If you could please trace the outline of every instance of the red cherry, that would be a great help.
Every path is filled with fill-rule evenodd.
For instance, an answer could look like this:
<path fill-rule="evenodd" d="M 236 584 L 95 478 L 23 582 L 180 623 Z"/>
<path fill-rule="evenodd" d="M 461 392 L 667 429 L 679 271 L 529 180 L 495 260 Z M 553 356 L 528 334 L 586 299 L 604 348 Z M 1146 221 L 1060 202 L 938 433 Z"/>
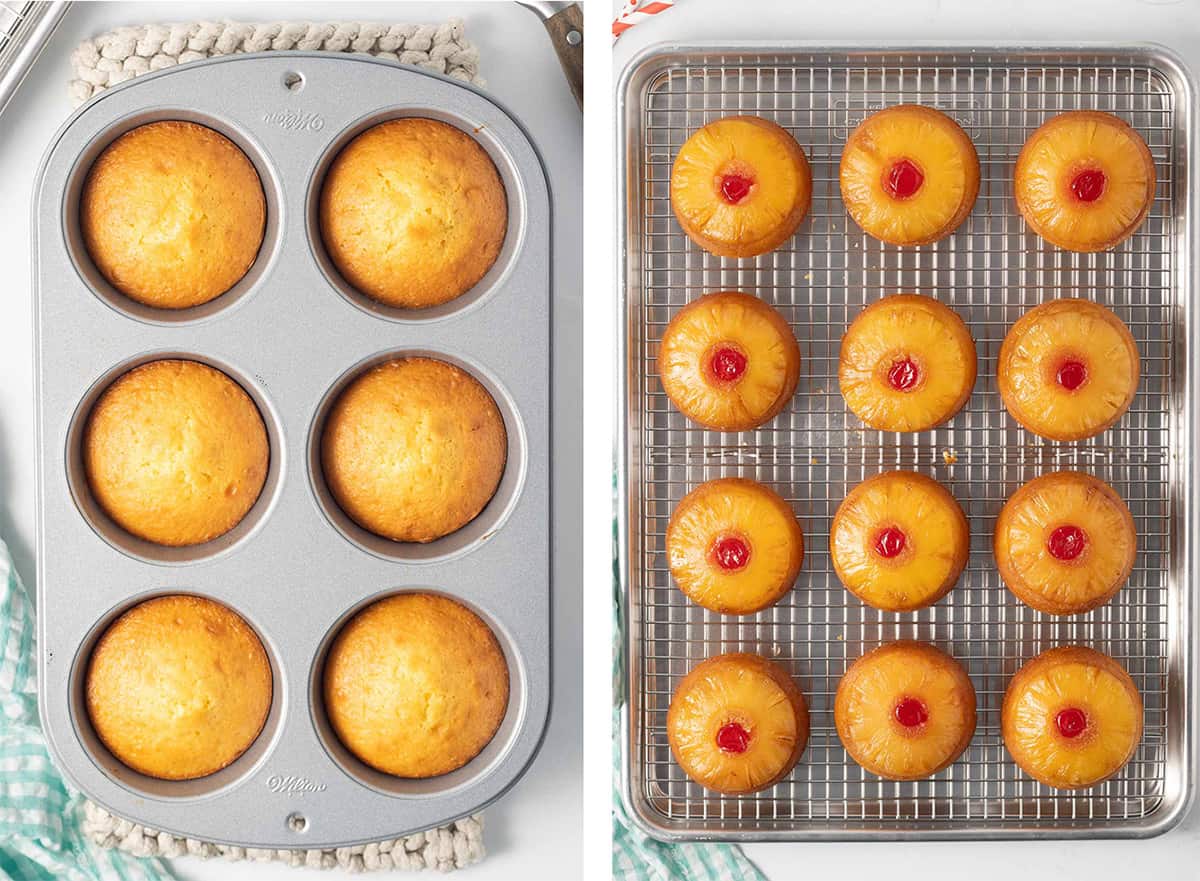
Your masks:
<path fill-rule="evenodd" d="M 738 350 L 727 346 L 723 346 L 717 349 L 711 356 L 710 367 L 712 373 L 719 381 L 734 382 L 741 378 L 747 368 L 748 360 L 745 354 Z"/>
<path fill-rule="evenodd" d="M 1053 530 L 1047 541 L 1047 548 L 1050 554 L 1057 559 L 1064 561 L 1074 560 L 1082 553 L 1087 542 L 1086 532 L 1074 525 L 1064 525 Z"/>
<path fill-rule="evenodd" d="M 918 366 L 911 358 L 906 357 L 901 360 L 895 361 L 888 370 L 887 378 L 890 386 L 897 391 L 905 392 L 910 391 L 918 384 L 920 377 L 920 370 Z"/>
<path fill-rule="evenodd" d="M 734 536 L 727 536 L 719 538 L 713 549 L 713 554 L 718 566 L 727 571 L 733 571 L 742 569 L 748 564 L 750 549 L 748 545 L 742 538 Z"/>
<path fill-rule="evenodd" d="M 742 754 L 750 747 L 750 733 L 738 722 L 729 722 L 721 727 L 717 732 L 716 741 L 720 750 L 727 753 Z"/>
<path fill-rule="evenodd" d="M 904 532 L 894 526 L 883 529 L 876 535 L 874 543 L 874 550 L 881 556 L 888 559 L 894 558 L 902 552 L 906 545 L 906 537 Z"/>
<path fill-rule="evenodd" d="M 1063 363 L 1059 368 L 1056 374 L 1057 382 L 1068 391 L 1073 391 L 1079 388 L 1088 379 L 1088 371 L 1086 365 L 1078 361 L 1070 360 Z"/>
<path fill-rule="evenodd" d="M 923 724 L 928 721 L 928 711 L 924 703 L 916 698 L 904 697 L 895 705 L 893 713 L 897 722 L 907 728 L 912 728 Z"/>
<path fill-rule="evenodd" d="M 721 193 L 726 202 L 733 205 L 737 205 L 748 196 L 754 184 L 752 179 L 743 175 L 735 174 L 721 175 L 720 184 Z"/>
<path fill-rule="evenodd" d="M 1080 172 L 1073 178 L 1070 185 L 1073 193 L 1078 200 L 1089 203 L 1095 201 L 1100 198 L 1104 191 L 1106 183 L 1106 175 L 1100 169 L 1089 169 Z"/>
<path fill-rule="evenodd" d="M 1088 726 L 1086 714 L 1079 708 L 1065 708 L 1055 716 L 1055 724 L 1060 734 L 1066 738 L 1075 738 L 1084 732 Z"/>
<path fill-rule="evenodd" d="M 907 199 L 916 194 L 923 184 L 924 176 L 920 169 L 908 159 L 901 159 L 890 166 L 885 177 L 883 186 L 888 195 L 897 199 Z"/>

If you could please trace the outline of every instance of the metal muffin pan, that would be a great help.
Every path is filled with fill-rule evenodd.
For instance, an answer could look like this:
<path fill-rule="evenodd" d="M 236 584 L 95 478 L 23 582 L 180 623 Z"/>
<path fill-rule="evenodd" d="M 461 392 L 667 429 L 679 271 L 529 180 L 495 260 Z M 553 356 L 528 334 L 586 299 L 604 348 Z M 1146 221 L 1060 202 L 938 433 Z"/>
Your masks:
<path fill-rule="evenodd" d="M 1181 820 L 1191 801 L 1195 774 L 1195 437 L 1196 152 L 1194 79 L 1172 55 L 1154 46 L 840 46 L 797 44 L 654 46 L 629 64 L 618 87 L 621 163 L 623 395 L 619 517 L 626 681 L 624 796 L 634 817 L 650 834 L 663 839 L 789 840 L 1145 837 L 1163 832 Z M 990 551 L 995 518 L 1008 495 L 1037 474 L 1064 467 L 1087 471 L 1111 483 L 1132 508 L 1140 540 L 1136 564 L 1129 583 L 1110 604 L 1083 615 L 1055 618 L 1023 606 L 1003 586 Z M 1142 377 L 1137 397 L 1121 422 L 1097 438 L 1077 443 L 1049 443 L 1022 429 L 1006 414 L 995 386 L 1000 342 L 1016 318 L 1041 301 L 1062 296 L 1094 297 L 1127 321 L 1142 353 Z M 1113 655 L 1132 675 L 1145 701 L 1145 734 L 1130 764 L 1107 783 L 1072 793 L 1041 786 L 1018 769 L 1002 746 L 1000 709 L 1004 688 L 1020 665 L 1048 647 L 1084 643 Z M 1074 254 L 1053 248 L 1025 228 L 1012 195 L 1012 168 L 1023 142 L 1044 119 L 1075 107 L 1112 111 L 1131 123 L 1148 142 L 1159 174 L 1156 200 L 1146 222 L 1132 238 L 1108 253 Z M 773 252 L 747 261 L 712 257 L 687 240 L 671 213 L 670 166 L 686 137 L 707 122 L 736 113 L 760 114 L 789 129 L 806 151 L 815 177 L 811 211 L 795 237 Z M 720 796 L 687 779 L 670 754 L 666 712 L 678 681 L 703 658 L 729 651 L 756 651 L 785 665 L 807 697 L 813 730 L 805 753 L 789 777 L 764 792 L 739 797 Z M 873 240 L 852 223 L 839 197 L 838 164 L 849 131 L 875 109 L 907 102 L 933 106 L 952 115 L 970 134 L 981 160 L 981 186 L 975 209 L 956 233 L 932 246 L 899 249 Z M 928 780 L 900 783 L 875 778 L 847 756 L 833 725 L 832 703 L 841 675 L 860 654 L 893 639 L 924 639 L 945 649 L 966 666 L 978 695 L 978 729 L 963 757 Z M 687 301 L 722 288 L 763 297 L 788 319 L 802 350 L 801 377 L 796 395 L 781 415 L 755 432 L 707 432 L 688 422 L 664 395 L 654 362 L 665 324 Z M 934 606 L 912 613 L 885 613 L 866 606 L 841 587 L 828 554 L 829 523 L 845 495 L 866 477 L 890 469 L 913 469 L 941 481 L 963 505 L 971 526 L 970 559 L 958 586 Z M 977 344 L 979 375 L 970 402 L 944 426 L 914 435 L 867 430 L 847 409 L 838 389 L 837 366 L 841 335 L 865 305 L 902 290 L 935 295 L 965 319 Z M 666 524 L 682 496 L 702 481 L 737 475 L 765 482 L 789 500 L 805 531 L 806 557 L 794 589 L 775 606 L 750 617 L 723 616 L 690 604 L 671 580 L 664 552 Z"/>
<path fill-rule="evenodd" d="M 117 814 L 173 833 L 244 846 L 278 848 L 352 845 L 434 826 L 476 811 L 507 791 L 531 763 L 544 733 L 550 702 L 550 207 L 548 185 L 538 153 L 517 121 L 480 91 L 443 77 L 360 56 L 331 57 L 322 53 L 270 53 L 222 58 L 148 75 L 102 94 L 75 114 L 54 138 L 34 186 L 34 236 L 38 453 L 38 653 L 42 718 L 56 763 L 76 787 Z M 325 168 L 350 138 L 376 123 L 401 116 L 436 117 L 468 132 L 489 152 L 507 189 L 508 235 L 496 264 L 474 289 L 450 304 L 417 313 L 388 309 L 362 296 L 337 276 L 322 247 L 314 210 Z M 230 137 L 255 164 L 267 198 L 267 232 L 249 274 L 224 296 L 196 308 L 169 313 L 140 306 L 113 290 L 96 271 L 81 243 L 77 212 L 81 185 L 95 157 L 119 135 L 143 123 L 173 119 L 198 121 Z M 219 367 L 249 393 L 265 419 L 271 445 L 271 465 L 262 496 L 238 528 L 205 546 L 171 549 L 135 539 L 110 522 L 90 496 L 81 462 L 80 439 L 90 407 L 111 381 L 135 365 L 162 357 L 186 357 Z M 215 775 L 184 783 L 155 780 L 133 772 L 107 752 L 88 724 L 82 685 L 92 644 L 118 614 L 150 596 L 180 592 L 209 596 L 240 613 L 260 635 L 273 665 L 275 695 L 266 728 L 245 755 Z M 399 779 L 373 771 L 351 756 L 332 733 L 321 703 L 320 675 L 326 647 L 348 616 L 373 600 L 402 590 L 442 592 L 476 610 L 495 632 L 510 667 L 510 702 L 499 732 L 479 756 L 459 771 L 426 780 Z M 395 544 L 364 532 L 340 511 L 324 486 L 317 451 L 324 416 L 337 391 L 371 364 L 402 354 L 427 354 L 464 367 L 490 390 L 508 431 L 508 462 L 500 487 L 485 511 L 463 529 L 428 545 Z"/>

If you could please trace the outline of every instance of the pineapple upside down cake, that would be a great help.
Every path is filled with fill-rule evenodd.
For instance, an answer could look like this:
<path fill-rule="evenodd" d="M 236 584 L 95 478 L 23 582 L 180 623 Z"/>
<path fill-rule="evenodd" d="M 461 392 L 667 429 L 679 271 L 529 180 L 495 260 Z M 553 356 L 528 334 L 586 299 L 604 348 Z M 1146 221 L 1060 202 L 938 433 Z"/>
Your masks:
<path fill-rule="evenodd" d="M 1002 344 L 997 363 L 997 387 L 1007 410 L 1017 422 L 1033 433 L 1052 440 L 1074 441 L 1100 434 L 1118 421 L 1131 405 L 1137 390 L 1140 373 L 1139 352 L 1130 330 L 1116 314 L 1102 305 L 1082 299 L 1061 299 L 1045 303 L 1026 312 L 1008 332 Z"/>
<path fill-rule="evenodd" d="M 768 788 L 788 775 L 806 748 L 809 731 L 808 710 L 803 696 L 785 668 L 756 654 L 736 653 L 712 657 L 693 668 L 676 688 L 668 710 L 667 731 L 672 753 L 686 775 L 708 789 L 727 794 L 745 794 Z"/>
<path fill-rule="evenodd" d="M 787 131 L 772 121 L 753 116 L 732 116 L 713 121 L 692 134 L 681 148 L 673 164 L 670 181 L 670 197 L 673 211 L 685 234 L 701 248 L 717 256 L 742 258 L 756 256 L 776 249 L 792 236 L 809 210 L 812 190 L 811 171 L 803 149 Z"/>
<path fill-rule="evenodd" d="M 669 323 L 663 335 L 656 363 L 665 393 L 683 414 L 701 426 L 720 431 L 746 431 L 772 420 L 790 401 L 799 380 L 800 350 L 789 325 L 777 311 L 758 298 L 737 292 L 716 292 L 698 298 L 679 311 Z"/>
<path fill-rule="evenodd" d="M 1064 790 L 1091 787 L 1117 773 L 1133 757 L 1143 732 L 1143 703 L 1133 680 L 1120 664 L 1094 649 L 1078 646 L 1062 646 L 1048 650 L 1024 665 L 1011 680 L 1003 700 L 1001 724 L 1005 745 L 1017 765 L 1043 784 Z"/>
<path fill-rule="evenodd" d="M 996 522 L 993 549 L 999 571 L 1007 587 L 1024 603 L 1047 614 L 1068 615 L 1089 611 L 1107 603 L 1129 578 L 1136 558 L 1137 537 L 1132 513 L 1121 498 L 1106 482 L 1084 473 L 1064 471 L 1045 474 L 1024 484 L 1005 504 Z"/>
<path fill-rule="evenodd" d="M 1047 121 L 1028 138 L 1018 157 L 1013 180 L 1018 207 L 1031 230 L 1059 248 L 1077 252 L 1094 252 L 1112 248 L 1133 234 L 1146 218 L 1154 200 L 1157 176 L 1151 151 L 1139 134 L 1119 117 L 1098 111 L 1082 110 L 1060 114 Z"/>
<path fill-rule="evenodd" d="M 969 744 L 976 727 L 976 694 L 967 673 L 953 657 L 926 643 L 901 641 L 881 646 L 858 659 L 842 677 L 837 690 L 834 710 L 837 733 L 849 755 L 867 771 L 890 780 L 915 780 L 927 777 L 952 764 Z"/>
<path fill-rule="evenodd" d="M 934 604 L 951 590 L 962 572 L 969 554 L 969 528 L 964 512 L 952 495 L 938 481 L 914 472 L 895 471 L 877 475 L 857 485 L 840 505 L 831 526 L 830 551 L 835 572 L 848 590 L 868 605 L 888 611 L 910 611 Z"/>
<path fill-rule="evenodd" d="M 948 420 L 963 407 L 974 389 L 977 367 L 975 345 L 965 324 L 955 312 L 931 297 L 908 294 L 888 296 L 867 307 L 851 324 L 842 341 L 839 359 L 839 386 L 848 408 L 871 429 L 899 432 L 915 432 L 929 429 Z"/>
<path fill-rule="evenodd" d="M 968 135 L 953 119 L 938 110 L 917 105 L 897 105 L 869 115 L 849 137 L 842 154 L 839 173 L 842 199 L 852 219 L 868 234 L 888 244 L 903 246 L 930 244 L 952 233 L 970 214 L 978 193 L 980 176 L 978 156 Z"/>
<path fill-rule="evenodd" d="M 752 614 L 775 603 L 793 586 L 804 557 L 803 533 L 789 504 L 771 489 L 750 479 L 724 478 L 704 483 L 686 495 L 673 512 L 667 529 L 666 552 L 672 576 L 685 595 L 701 606 L 717 612 L 732 614 Z"/>

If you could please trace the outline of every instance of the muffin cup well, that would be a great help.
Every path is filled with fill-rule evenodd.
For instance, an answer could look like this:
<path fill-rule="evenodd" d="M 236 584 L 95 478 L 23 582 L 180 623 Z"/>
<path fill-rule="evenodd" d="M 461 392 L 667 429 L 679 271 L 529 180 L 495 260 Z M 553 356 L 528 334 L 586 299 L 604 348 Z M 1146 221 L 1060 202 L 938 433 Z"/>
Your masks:
<path fill-rule="evenodd" d="M 434 588 L 407 587 L 399 590 L 386 590 L 366 597 L 345 612 L 329 629 L 319 645 L 311 670 L 309 686 L 312 721 L 319 740 L 333 762 L 355 781 L 382 794 L 398 797 L 417 798 L 447 794 L 470 785 L 488 774 L 505 756 L 521 730 L 526 709 L 526 678 L 520 654 L 515 642 L 488 612 L 451 593 Z M 464 606 L 480 617 L 496 637 L 508 668 L 509 680 L 509 702 L 501 724 L 488 744 L 467 764 L 444 775 L 426 778 L 401 778 L 372 768 L 360 760 L 340 741 L 326 713 L 323 695 L 323 680 L 325 660 L 332 643 L 345 625 L 357 614 L 374 603 L 392 596 L 413 593 L 441 595 Z"/>
<path fill-rule="evenodd" d="M 476 363 L 440 351 L 408 349 L 390 351 L 373 356 L 353 366 L 339 377 L 322 398 L 310 427 L 307 452 L 310 481 L 318 504 L 331 524 L 349 541 L 365 551 L 385 559 L 414 563 L 442 561 L 468 553 L 496 534 L 515 507 L 523 486 L 528 465 L 525 428 L 513 398 L 486 370 Z M 499 409 L 507 435 L 507 455 L 503 475 L 490 501 L 476 517 L 454 532 L 427 543 L 395 541 L 373 533 L 356 523 L 338 504 L 326 482 L 321 457 L 322 437 L 328 415 L 340 395 L 354 380 L 373 367 L 392 360 L 407 357 L 425 357 L 445 362 L 461 368 L 483 385 Z"/>
<path fill-rule="evenodd" d="M 306 225 L 310 249 L 317 264 L 331 285 L 344 299 L 370 315 L 398 322 L 416 323 L 437 320 L 461 314 L 480 305 L 501 288 L 515 263 L 525 237 L 528 209 L 517 166 L 505 147 L 488 128 L 442 110 L 424 107 L 410 108 L 398 107 L 373 113 L 350 124 L 326 147 L 309 180 L 306 204 Z M 453 300 L 423 309 L 407 309 L 390 306 L 374 299 L 356 288 L 341 275 L 325 248 L 319 216 L 320 197 L 327 171 L 340 152 L 356 137 L 376 125 L 400 118 L 421 118 L 444 122 L 470 135 L 486 152 L 496 167 L 506 194 L 508 218 L 505 238 L 495 262 L 475 285 Z"/>
<path fill-rule="evenodd" d="M 79 155 L 69 174 L 63 200 L 62 228 L 67 252 L 84 284 L 102 301 L 118 312 L 144 323 L 169 326 L 204 321 L 230 309 L 255 289 L 274 261 L 278 252 L 283 223 L 280 181 L 265 152 L 244 132 L 224 120 L 183 108 L 153 108 L 121 118 L 101 131 Z M 266 220 L 263 239 L 254 262 L 244 275 L 226 292 L 203 304 L 178 310 L 158 308 L 141 303 L 127 296 L 111 284 L 97 268 L 84 242 L 79 215 L 83 187 L 94 162 L 117 138 L 143 125 L 166 121 L 192 122 L 212 129 L 230 140 L 252 163 L 262 186 L 266 204 Z"/>
<path fill-rule="evenodd" d="M 99 769 L 127 790 L 141 797 L 160 800 L 197 800 L 215 795 L 236 785 L 251 776 L 269 756 L 281 733 L 286 697 L 285 685 L 275 646 L 265 637 L 262 629 L 241 611 L 224 602 L 195 591 L 162 589 L 139 593 L 106 613 L 88 632 L 72 660 L 69 701 L 71 718 L 76 736 L 88 756 Z M 272 675 L 272 698 L 266 721 L 257 737 L 241 755 L 226 767 L 210 775 L 189 780 L 169 780 L 148 776 L 132 769 L 111 753 L 95 732 L 88 713 L 86 697 L 87 672 L 92 653 L 99 639 L 119 617 L 141 603 L 161 596 L 192 595 L 218 602 L 241 617 L 259 638 L 267 655 Z"/>
<path fill-rule="evenodd" d="M 77 405 L 68 430 L 65 457 L 68 484 L 77 509 L 97 535 L 118 551 L 144 562 L 166 565 L 188 564 L 222 555 L 229 552 L 249 539 L 265 521 L 275 504 L 282 481 L 285 457 L 279 416 L 259 388 L 244 372 L 216 359 L 185 352 L 156 351 L 143 353 L 114 366 L 93 383 Z M 204 364 L 222 372 L 246 392 L 254 403 L 263 421 L 267 434 L 270 458 L 266 478 L 257 500 L 240 522 L 227 532 L 205 543 L 178 547 L 161 545 L 131 534 L 109 517 L 93 496 L 87 477 L 84 461 L 83 445 L 88 419 L 95 404 L 112 383 L 129 371 L 144 364 L 167 359 L 189 360 Z"/>

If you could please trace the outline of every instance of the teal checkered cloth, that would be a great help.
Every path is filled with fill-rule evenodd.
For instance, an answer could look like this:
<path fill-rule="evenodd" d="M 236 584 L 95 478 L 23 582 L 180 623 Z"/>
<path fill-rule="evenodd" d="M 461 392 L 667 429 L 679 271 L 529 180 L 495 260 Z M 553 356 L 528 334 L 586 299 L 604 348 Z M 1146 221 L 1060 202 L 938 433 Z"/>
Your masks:
<path fill-rule="evenodd" d="M 11 562 L 7 546 L 0 540 L 0 877 L 17 881 L 163 881 L 172 877 L 161 861 L 132 858 L 116 850 L 103 850 L 85 839 L 81 830 L 82 796 L 70 789 L 52 765 L 40 727 L 37 709 L 34 623 L 30 601 Z"/>
<path fill-rule="evenodd" d="M 620 707 L 624 701 L 625 683 L 621 654 L 622 636 L 622 622 L 620 617 L 618 557 L 616 552 L 617 530 L 614 522 L 614 569 L 613 573 L 614 603 L 613 693 L 616 701 L 613 717 L 613 881 L 768 881 L 765 877 L 745 855 L 739 846 L 724 844 L 664 843 L 651 838 L 634 823 L 625 811 L 621 795 L 621 750 L 625 747 L 620 728 L 619 716 Z"/>
<path fill-rule="evenodd" d="M 613 794 L 613 878 L 617 881 L 768 881 L 743 853 L 740 847 L 724 844 L 664 843 L 651 838 L 634 824 L 626 814 L 619 792 L 620 746 L 614 749 L 617 770 L 613 778 L 618 782 Z M 614 742 L 620 744 L 622 739 L 619 732 L 614 729 Z"/>

